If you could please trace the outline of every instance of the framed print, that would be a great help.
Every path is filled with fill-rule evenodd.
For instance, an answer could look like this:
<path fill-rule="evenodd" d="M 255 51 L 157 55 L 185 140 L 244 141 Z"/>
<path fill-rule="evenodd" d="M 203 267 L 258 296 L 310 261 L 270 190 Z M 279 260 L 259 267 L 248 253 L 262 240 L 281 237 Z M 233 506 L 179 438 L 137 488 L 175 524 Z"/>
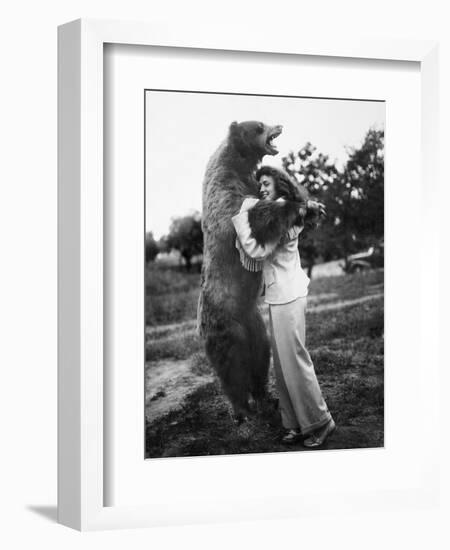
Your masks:
<path fill-rule="evenodd" d="M 437 46 L 432 42 L 322 41 L 276 36 L 270 46 L 254 33 L 229 38 L 223 29 L 195 38 L 185 29 L 176 34 L 151 24 L 82 20 L 61 26 L 59 33 L 59 522 L 81 530 L 301 515 L 329 510 L 376 509 L 434 503 L 437 492 L 436 446 L 438 366 L 435 325 L 438 300 L 437 276 L 428 267 L 437 263 L 435 211 L 426 198 L 435 188 Z M 282 282 L 295 261 L 295 278 Z M 417 433 L 430 444 L 413 446 Z M 421 219 L 421 231 L 412 238 L 408 235 Z"/>

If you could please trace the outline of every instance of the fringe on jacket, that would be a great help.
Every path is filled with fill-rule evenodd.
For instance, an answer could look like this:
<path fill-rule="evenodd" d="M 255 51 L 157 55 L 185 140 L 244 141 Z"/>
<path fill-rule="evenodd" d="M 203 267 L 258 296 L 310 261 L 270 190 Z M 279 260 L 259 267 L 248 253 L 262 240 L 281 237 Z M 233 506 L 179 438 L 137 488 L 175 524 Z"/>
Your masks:
<path fill-rule="evenodd" d="M 242 246 L 239 240 L 240 239 L 236 239 L 236 246 L 239 252 L 240 259 L 241 263 L 246 270 L 252 272 L 258 272 L 263 270 L 263 266 L 264 262 L 260 260 L 259 261 L 247 255 Z"/>

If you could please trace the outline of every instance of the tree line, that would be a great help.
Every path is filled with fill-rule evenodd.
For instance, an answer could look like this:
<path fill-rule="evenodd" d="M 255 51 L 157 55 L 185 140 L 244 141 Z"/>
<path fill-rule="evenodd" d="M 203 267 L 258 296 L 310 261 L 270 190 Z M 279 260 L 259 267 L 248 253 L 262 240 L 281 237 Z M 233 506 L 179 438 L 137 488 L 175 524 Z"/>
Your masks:
<path fill-rule="evenodd" d="M 346 263 L 350 255 L 369 246 L 380 242 L 384 237 L 384 131 L 372 128 L 367 133 L 360 148 L 348 148 L 348 158 L 343 166 L 339 167 L 309 142 L 296 152 L 292 151 L 281 160 L 285 171 L 300 184 L 306 187 L 311 197 L 326 204 L 327 216 L 317 228 L 305 232 L 299 240 L 299 247 L 302 260 L 307 266 L 310 275 L 315 262 L 344 258 Z M 192 257 L 202 254 L 203 242 L 200 213 L 196 213 L 173 219 L 167 235 L 156 242 L 151 232 L 146 235 L 146 261 L 153 261 L 159 252 L 178 251 L 184 260 L 187 269 L 191 269 Z"/>
<path fill-rule="evenodd" d="M 172 219 L 168 234 L 156 241 L 152 232 L 147 232 L 146 237 L 145 250 L 146 262 L 153 261 L 160 252 L 168 253 L 174 250 L 178 251 L 185 264 L 187 270 L 191 270 L 193 258 L 202 254 L 203 250 L 203 234 L 201 224 L 201 216 L 199 212 L 192 212 L 194 213 Z"/>

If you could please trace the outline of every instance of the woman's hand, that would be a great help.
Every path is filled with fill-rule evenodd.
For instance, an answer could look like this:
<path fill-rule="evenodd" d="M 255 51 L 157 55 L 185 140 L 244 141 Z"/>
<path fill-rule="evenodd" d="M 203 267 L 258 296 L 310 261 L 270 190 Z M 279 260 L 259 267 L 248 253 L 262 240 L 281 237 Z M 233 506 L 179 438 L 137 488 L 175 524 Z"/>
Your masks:
<path fill-rule="evenodd" d="M 306 203 L 306 208 L 307 210 L 311 210 L 316 214 L 317 214 L 322 217 L 326 217 L 326 208 L 324 204 L 318 201 L 308 199 Z"/>

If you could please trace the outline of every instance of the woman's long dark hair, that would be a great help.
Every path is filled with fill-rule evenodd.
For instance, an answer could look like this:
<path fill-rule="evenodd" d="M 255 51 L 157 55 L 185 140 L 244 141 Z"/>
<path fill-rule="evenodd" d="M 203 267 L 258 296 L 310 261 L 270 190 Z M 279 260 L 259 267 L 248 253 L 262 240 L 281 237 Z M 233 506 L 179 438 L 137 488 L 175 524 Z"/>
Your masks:
<path fill-rule="evenodd" d="M 298 202 L 305 202 L 308 198 L 308 193 L 305 187 L 295 182 L 285 171 L 266 165 L 259 168 L 256 173 L 255 176 L 259 183 L 261 177 L 265 175 L 273 178 L 276 196 L 276 198 L 283 198 L 287 200 Z"/>

